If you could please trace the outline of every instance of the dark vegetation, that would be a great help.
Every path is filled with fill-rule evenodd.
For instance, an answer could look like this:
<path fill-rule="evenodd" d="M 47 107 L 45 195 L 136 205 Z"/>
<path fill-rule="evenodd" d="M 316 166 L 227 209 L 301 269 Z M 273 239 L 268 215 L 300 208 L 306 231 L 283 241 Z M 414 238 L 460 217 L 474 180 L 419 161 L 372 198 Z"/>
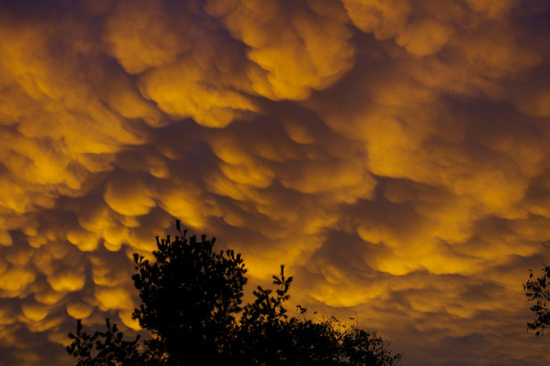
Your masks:
<path fill-rule="evenodd" d="M 543 335 L 546 328 L 550 327 L 550 310 L 547 302 L 550 301 L 550 266 L 544 266 L 541 270 L 542 274 L 540 277 L 536 277 L 534 273 L 530 271 L 529 279 L 524 285 L 525 294 L 529 301 L 533 303 L 530 309 L 536 316 L 535 321 L 527 323 L 527 329 L 534 331 L 537 336 Z"/>
<path fill-rule="evenodd" d="M 278 276 L 273 276 L 274 290 L 258 287 L 253 293 L 255 300 L 243 306 L 243 288 L 247 281 L 245 264 L 241 256 L 232 250 L 213 252 L 214 239 L 208 241 L 204 234 L 199 241 L 194 235 L 187 239 L 187 232 L 180 229 L 180 221 L 175 221 L 179 235 L 172 240 L 169 236 L 161 240 L 157 237 L 158 250 L 153 253 L 156 261 L 152 262 L 134 253 L 136 274 L 132 277 L 136 288 L 140 291 L 141 306 L 132 315 L 151 336 L 146 339 L 137 338 L 126 340 L 115 324 L 106 319 L 106 330 L 87 334 L 78 319 L 76 334 L 68 334 L 72 341 L 66 351 L 76 358 L 78 366 L 99 365 L 252 365 L 343 365 L 390 366 L 399 364 L 400 356 L 388 350 L 388 342 L 377 336 L 375 332 L 361 329 L 356 325 L 345 325 L 333 317 L 317 321 L 307 319 L 307 309 L 298 306 L 298 317 L 289 316 L 284 304 L 289 298 L 289 289 L 293 278 L 285 276 L 283 265 Z"/>

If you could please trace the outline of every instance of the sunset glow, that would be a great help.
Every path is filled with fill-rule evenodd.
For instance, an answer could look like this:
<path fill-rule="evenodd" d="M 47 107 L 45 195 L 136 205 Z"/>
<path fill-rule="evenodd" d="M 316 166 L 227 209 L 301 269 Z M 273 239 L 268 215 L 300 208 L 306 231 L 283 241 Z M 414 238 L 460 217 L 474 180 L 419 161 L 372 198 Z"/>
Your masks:
<path fill-rule="evenodd" d="M 530 270 L 550 262 L 550 249 L 540 244 L 550 240 L 550 2 L 543 0 L 156 0 L 14 1 L 0 1 L 0 361 L 1 365 L 74 365 L 64 348 L 78 318 L 88 327 L 100 327 L 107 316 L 130 332 L 140 329 L 131 315 L 139 300 L 133 286 L 131 254 L 136 251 L 147 257 L 156 246 L 155 235 L 173 234 L 174 217 L 193 233 L 217 237 L 218 248 L 232 248 L 243 254 L 250 279 L 245 292 L 250 294 L 254 285 L 268 283 L 282 262 L 294 277 L 290 313 L 298 303 L 322 314 L 356 318 L 360 325 L 392 341 L 392 349 L 403 354 L 403 366 L 497 365 L 502 366 L 549 365 L 548 340 L 526 332 L 526 323 L 532 319 L 522 288 Z"/>

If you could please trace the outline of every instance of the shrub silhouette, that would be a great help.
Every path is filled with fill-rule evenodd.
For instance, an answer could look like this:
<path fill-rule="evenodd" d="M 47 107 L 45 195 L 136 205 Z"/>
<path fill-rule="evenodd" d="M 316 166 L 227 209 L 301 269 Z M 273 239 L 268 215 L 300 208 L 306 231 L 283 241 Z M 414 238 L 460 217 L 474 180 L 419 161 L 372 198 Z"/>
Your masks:
<path fill-rule="evenodd" d="M 136 288 L 140 291 L 141 306 L 133 312 L 141 327 L 150 332 L 150 339 L 142 340 L 139 336 L 128 342 L 116 326 L 106 319 L 106 331 L 89 334 L 84 331 L 81 320 L 77 321 L 76 333 L 68 334 L 72 341 L 66 351 L 77 359 L 77 366 L 104 365 L 240 365 L 244 366 L 325 365 L 393 366 L 399 363 L 400 355 L 392 353 L 388 348 L 389 343 L 372 332 L 363 330 L 354 325 L 346 326 L 333 317 L 317 321 L 307 320 L 307 310 L 299 305 L 300 318 L 289 317 L 285 306 L 293 277 L 286 277 L 282 264 L 279 276 L 273 276 L 275 290 L 258 287 L 253 293 L 255 299 L 252 303 L 242 306 L 243 288 L 247 281 L 245 264 L 241 256 L 232 250 L 213 252 L 214 239 L 208 241 L 204 234 L 199 241 L 194 235 L 187 239 L 187 231 L 180 228 L 180 221 L 176 219 L 177 236 L 172 240 L 170 236 L 157 241 L 158 250 L 154 251 L 154 263 L 137 254 L 133 256 L 137 273 L 132 277 Z"/>

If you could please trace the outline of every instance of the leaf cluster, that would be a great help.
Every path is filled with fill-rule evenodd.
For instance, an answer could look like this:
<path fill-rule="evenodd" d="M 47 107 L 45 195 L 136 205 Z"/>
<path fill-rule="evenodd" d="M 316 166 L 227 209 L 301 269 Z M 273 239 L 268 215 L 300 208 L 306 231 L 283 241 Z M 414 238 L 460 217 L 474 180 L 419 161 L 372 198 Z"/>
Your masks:
<path fill-rule="evenodd" d="M 528 301 L 534 303 L 529 309 L 536 315 L 535 321 L 527 323 L 528 330 L 533 330 L 537 336 L 543 335 L 546 328 L 550 328 L 550 310 L 548 306 L 548 301 L 550 301 L 550 266 L 546 266 L 541 269 L 542 273 L 541 277 L 535 277 L 534 273 L 530 271 L 529 277 L 528 281 L 524 284 L 525 295 L 528 299 Z"/>
<path fill-rule="evenodd" d="M 106 318 L 106 332 L 101 332 L 97 331 L 90 335 L 83 331 L 83 326 L 81 320 L 77 320 L 76 334 L 71 333 L 67 336 L 74 341 L 67 347 L 67 352 L 77 358 L 77 366 L 84 366 L 103 365 L 108 366 L 131 365 L 146 365 L 142 361 L 146 361 L 145 354 L 140 351 L 139 346 L 140 337 L 139 335 L 133 340 L 128 341 L 123 339 L 123 333 L 119 332 L 116 324 L 111 324 L 110 319 Z"/>

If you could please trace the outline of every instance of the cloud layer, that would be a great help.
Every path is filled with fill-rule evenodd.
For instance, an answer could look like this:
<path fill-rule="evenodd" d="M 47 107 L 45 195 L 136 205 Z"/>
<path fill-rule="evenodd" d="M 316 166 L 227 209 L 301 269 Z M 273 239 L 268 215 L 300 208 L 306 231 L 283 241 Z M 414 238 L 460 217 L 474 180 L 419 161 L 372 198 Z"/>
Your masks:
<path fill-rule="evenodd" d="M 282 262 L 297 276 L 292 300 L 325 314 L 358 318 L 361 325 L 393 340 L 392 349 L 404 353 L 405 365 L 547 365 L 549 360 L 543 341 L 524 331 L 530 316 L 521 288 L 529 270 L 549 261 L 548 249 L 539 244 L 550 238 L 550 6 L 543 1 L 495 0 L 368 0 L 250 1 L 220 0 L 175 2 L 159 1 L 83 1 L 76 5 L 54 0 L 27 6 L 11 1 L 3 2 L 0 13 L 0 352 L 7 365 L 71 365 L 63 349 L 76 318 L 95 328 L 109 315 L 127 328 L 138 329 L 130 315 L 138 300 L 131 282 L 131 252 L 146 254 L 155 249 L 154 236 L 171 230 L 174 216 L 195 232 L 217 236 L 219 244 L 243 252 L 253 284 L 267 281 Z"/>

